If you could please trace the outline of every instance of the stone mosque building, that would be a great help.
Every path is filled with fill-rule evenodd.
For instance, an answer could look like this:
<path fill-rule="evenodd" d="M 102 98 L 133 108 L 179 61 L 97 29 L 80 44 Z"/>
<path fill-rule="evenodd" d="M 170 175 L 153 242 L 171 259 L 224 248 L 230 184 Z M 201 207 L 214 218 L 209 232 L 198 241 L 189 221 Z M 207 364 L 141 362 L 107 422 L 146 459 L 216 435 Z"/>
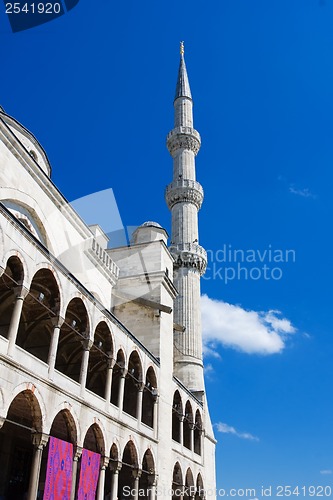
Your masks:
<path fill-rule="evenodd" d="M 195 159 L 200 147 L 200 135 L 193 127 L 192 100 L 182 45 L 174 106 L 175 124 L 167 138 L 167 146 L 173 160 L 173 179 L 166 189 L 165 198 L 172 215 L 172 233 L 168 245 L 166 232 L 158 223 L 146 222 L 134 232 L 131 245 L 108 250 L 108 239 L 99 225 L 87 226 L 55 186 L 50 178 L 51 170 L 47 155 L 32 133 L 0 108 L 0 500 L 41 499 L 169 499 L 173 500 L 215 498 L 215 441 L 207 405 L 203 376 L 202 345 L 200 310 L 200 278 L 206 267 L 206 251 L 199 245 L 198 215 L 203 199 L 203 189 L 196 180 Z"/>

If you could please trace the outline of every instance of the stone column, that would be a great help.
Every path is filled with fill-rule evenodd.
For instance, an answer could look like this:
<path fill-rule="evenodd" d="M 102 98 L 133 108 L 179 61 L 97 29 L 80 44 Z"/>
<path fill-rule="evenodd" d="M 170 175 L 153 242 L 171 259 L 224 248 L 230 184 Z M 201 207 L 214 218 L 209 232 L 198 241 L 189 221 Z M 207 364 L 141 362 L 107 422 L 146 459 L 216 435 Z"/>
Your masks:
<path fill-rule="evenodd" d="M 105 392 L 104 397 L 106 401 L 106 410 L 107 412 L 110 406 L 111 395 L 112 381 L 113 368 L 115 364 L 116 360 L 115 359 L 111 357 L 111 353 L 106 353 L 108 354 L 107 367 L 106 383 L 105 388 Z"/>
<path fill-rule="evenodd" d="M 114 462 L 113 466 L 112 467 L 113 474 L 112 475 L 111 494 L 111 500 L 117 500 L 118 498 L 118 489 L 119 473 L 122 467 L 122 463 L 120 462 Z"/>
<path fill-rule="evenodd" d="M 180 443 L 181 445 L 185 444 L 183 442 L 183 431 L 184 419 L 184 415 L 182 415 L 179 417 L 180 423 Z"/>
<path fill-rule="evenodd" d="M 136 470 L 132 472 L 134 479 L 134 491 L 133 500 L 139 500 L 139 482 L 142 472 L 142 470 Z"/>
<path fill-rule="evenodd" d="M 155 500 L 156 496 L 156 491 L 157 477 L 154 475 L 150 475 L 148 478 L 149 489 L 149 493 L 148 500 Z"/>
<path fill-rule="evenodd" d="M 104 500 L 104 496 L 105 478 L 106 467 L 107 467 L 109 462 L 109 458 L 107 457 L 101 457 L 101 465 L 99 478 L 97 491 L 96 500 Z"/>
<path fill-rule="evenodd" d="M 62 325 L 64 321 L 64 318 L 59 317 L 55 317 L 52 319 L 52 323 L 54 328 L 48 355 L 48 362 L 49 367 L 48 369 L 49 377 L 52 381 L 53 378 L 56 360 L 57 351 L 58 347 L 60 331 Z"/>
<path fill-rule="evenodd" d="M 190 434 L 190 448 L 194 453 L 194 431 L 195 425 L 194 423 L 190 423 L 189 425 L 191 433 Z"/>
<path fill-rule="evenodd" d="M 72 478 L 72 484 L 70 500 L 74 500 L 75 498 L 75 493 L 77 476 L 78 462 L 82 454 L 82 447 L 77 446 L 75 452 L 73 459 Z"/>
<path fill-rule="evenodd" d="M 15 298 L 15 302 L 14 307 L 11 318 L 8 333 L 8 348 L 7 353 L 9 356 L 13 356 L 14 347 L 15 345 L 20 321 L 23 305 L 24 300 L 28 293 L 28 290 L 22 286 L 18 286 L 14 288 Z"/>
<path fill-rule="evenodd" d="M 139 425 L 141 422 L 142 413 L 143 397 L 143 393 L 145 385 L 143 382 L 141 382 L 137 384 L 138 392 L 137 398 L 136 417 L 138 421 Z"/>
<path fill-rule="evenodd" d="M 127 373 L 127 369 L 124 368 L 122 371 L 119 385 L 118 402 L 118 406 L 119 410 L 122 410 L 123 408 L 124 390 L 125 384 L 125 380 Z"/>
<path fill-rule="evenodd" d="M 82 342 L 83 348 L 83 354 L 81 364 L 79 383 L 80 383 L 80 394 L 82 398 L 84 396 L 86 383 L 88 369 L 89 359 L 90 350 L 93 344 L 93 340 L 87 339 Z"/>
<path fill-rule="evenodd" d="M 48 441 L 48 435 L 44 434 L 33 434 L 34 453 L 32 463 L 30 477 L 28 492 L 27 496 L 27 500 L 36 500 L 38 491 L 39 479 L 41 463 L 43 450 L 46 445 Z"/>
<path fill-rule="evenodd" d="M 154 438 L 157 439 L 158 435 L 158 398 L 159 396 L 156 390 L 156 394 L 153 393 L 154 400 L 153 411 L 153 424 L 154 434 Z"/>

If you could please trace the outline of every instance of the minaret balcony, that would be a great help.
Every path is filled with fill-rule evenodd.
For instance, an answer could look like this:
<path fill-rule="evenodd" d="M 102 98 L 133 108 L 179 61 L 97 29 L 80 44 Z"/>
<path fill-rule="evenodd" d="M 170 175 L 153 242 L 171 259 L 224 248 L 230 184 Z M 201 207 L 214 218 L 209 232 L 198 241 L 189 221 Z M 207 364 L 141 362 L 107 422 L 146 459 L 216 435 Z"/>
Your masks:
<path fill-rule="evenodd" d="M 170 251 L 175 260 L 174 264 L 175 268 L 179 268 L 183 267 L 187 268 L 191 268 L 197 271 L 202 275 L 204 274 L 207 266 L 207 254 L 205 249 L 201 246 L 196 243 L 179 243 L 177 244 L 172 244 L 169 248 Z"/>
<path fill-rule="evenodd" d="M 200 183 L 196 181 L 189 179 L 180 179 L 172 182 L 166 187 L 165 196 L 166 202 L 170 211 L 176 203 L 180 203 L 185 202 L 194 204 L 198 210 L 200 209 L 203 201 L 204 195 L 203 189 Z"/>
<path fill-rule="evenodd" d="M 167 147 L 171 155 L 174 156 L 177 151 L 181 149 L 186 149 L 192 151 L 196 156 L 201 146 L 201 140 L 200 135 L 194 128 L 190 127 L 181 126 L 175 128 L 168 133 L 167 138 Z"/>

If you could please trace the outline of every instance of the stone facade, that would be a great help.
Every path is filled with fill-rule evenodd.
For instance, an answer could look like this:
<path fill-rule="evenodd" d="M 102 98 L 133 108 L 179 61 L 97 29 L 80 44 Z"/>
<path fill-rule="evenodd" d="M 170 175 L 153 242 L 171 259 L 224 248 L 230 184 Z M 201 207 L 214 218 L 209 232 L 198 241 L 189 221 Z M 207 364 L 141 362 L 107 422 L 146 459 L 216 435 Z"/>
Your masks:
<path fill-rule="evenodd" d="M 204 392 L 202 369 L 201 331 L 199 314 L 200 276 L 205 270 L 206 254 L 198 244 L 196 215 L 203 198 L 202 187 L 195 181 L 193 157 L 200 139 L 192 127 L 190 117 L 176 125 L 185 128 L 167 140 L 182 178 L 175 177 L 166 198 L 173 213 L 172 242 L 168 248 L 166 231 L 154 222 L 145 223 L 136 230 L 130 247 L 107 249 L 107 238 L 99 226 L 87 226 L 63 197 L 50 178 L 51 170 L 46 153 L 33 135 L 0 108 L 0 472 L 0 499 L 42 498 L 46 493 L 50 437 L 71 443 L 73 452 L 69 470 L 70 498 L 80 498 L 79 482 L 84 475 L 82 450 L 98 453 L 99 459 L 96 499 L 107 499 L 204 498 L 206 490 L 213 491 L 215 487 L 215 442 Z M 174 351 L 174 344 L 183 346 L 185 350 L 180 358 Z M 191 105 L 186 101 L 187 115 L 191 112 Z"/>

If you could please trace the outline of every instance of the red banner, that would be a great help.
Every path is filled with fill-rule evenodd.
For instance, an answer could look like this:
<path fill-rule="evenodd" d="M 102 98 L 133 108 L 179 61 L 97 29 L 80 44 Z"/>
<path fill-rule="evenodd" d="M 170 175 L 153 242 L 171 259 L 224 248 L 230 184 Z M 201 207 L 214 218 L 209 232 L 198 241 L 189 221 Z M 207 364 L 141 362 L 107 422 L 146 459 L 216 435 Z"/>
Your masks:
<path fill-rule="evenodd" d="M 95 500 L 95 498 L 98 480 L 100 468 L 100 454 L 89 451 L 90 450 L 83 449 L 81 458 L 80 477 L 78 493 L 77 500 Z"/>
<path fill-rule="evenodd" d="M 69 500 L 71 492 L 72 478 L 73 448 L 72 444 L 50 436 L 49 441 L 49 448 L 45 486 L 43 500 Z"/>

